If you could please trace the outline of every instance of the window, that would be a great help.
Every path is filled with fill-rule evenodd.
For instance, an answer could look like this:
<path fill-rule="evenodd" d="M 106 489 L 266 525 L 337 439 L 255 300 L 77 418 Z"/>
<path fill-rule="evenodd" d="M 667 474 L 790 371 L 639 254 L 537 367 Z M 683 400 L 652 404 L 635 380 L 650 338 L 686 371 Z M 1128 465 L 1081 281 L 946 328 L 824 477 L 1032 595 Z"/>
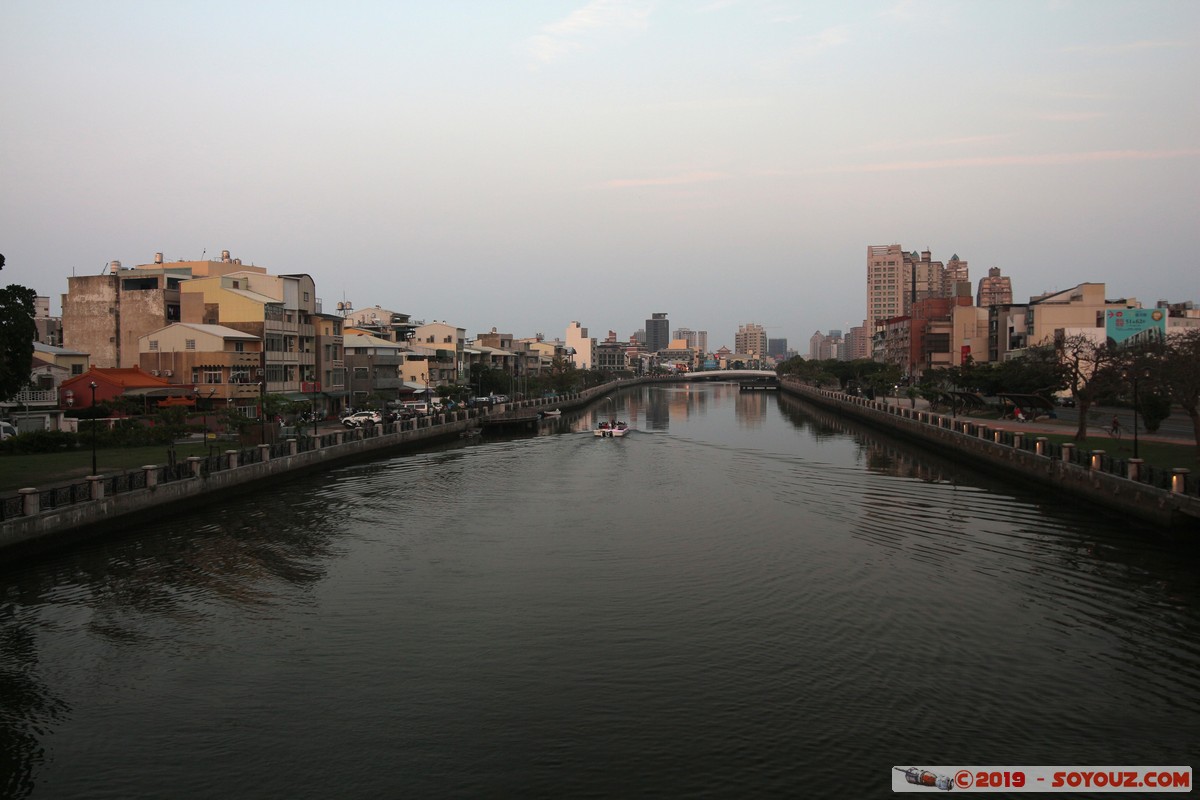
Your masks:
<path fill-rule="evenodd" d="M 206 384 L 220 384 L 223 382 L 222 377 L 222 371 L 218 368 L 209 368 L 207 367 L 203 369 L 202 378 L 202 382 Z"/>
<path fill-rule="evenodd" d="M 234 352 L 245 352 L 245 343 L 241 341 L 234 341 Z"/>
<path fill-rule="evenodd" d="M 158 340 L 149 340 L 149 349 L 151 352 L 155 352 L 159 350 L 159 344 Z"/>
<path fill-rule="evenodd" d="M 71 364 L 71 375 L 79 375 L 83 374 L 83 364 Z"/>
<path fill-rule="evenodd" d="M 185 349 L 191 351 L 196 351 L 196 339 L 185 339 Z"/>

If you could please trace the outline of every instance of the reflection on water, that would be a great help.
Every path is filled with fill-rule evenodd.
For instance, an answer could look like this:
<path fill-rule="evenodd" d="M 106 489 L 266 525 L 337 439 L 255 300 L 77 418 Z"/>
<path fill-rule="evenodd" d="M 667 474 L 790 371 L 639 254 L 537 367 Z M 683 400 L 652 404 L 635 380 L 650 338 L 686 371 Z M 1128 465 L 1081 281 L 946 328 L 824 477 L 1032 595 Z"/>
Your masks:
<path fill-rule="evenodd" d="M 6 602 L 0 624 L 0 710 L 0 796 L 7 798 L 25 797 L 33 790 L 35 769 L 43 762 L 45 753 L 40 740 L 51 734 L 56 723 L 64 717 L 67 710 L 65 704 L 36 679 L 38 656 L 35 634 L 30 627 L 13 617 L 13 607 Z"/>
<path fill-rule="evenodd" d="M 36 561 L 5 567 L 0 623 L 0 789 L 7 797 L 648 795 L 867 797 L 890 791 L 890 765 L 908 763 L 1185 763 L 1200 732 L 1200 598 L 1196 554 L 1116 519 L 1011 485 L 774 392 L 738 392 L 736 385 L 639 387 L 516 436 L 494 435 L 299 478 Z M 635 428 L 624 440 L 596 439 L 591 427 L 615 414 Z M 855 768 L 833 781 L 829 764 Z"/>

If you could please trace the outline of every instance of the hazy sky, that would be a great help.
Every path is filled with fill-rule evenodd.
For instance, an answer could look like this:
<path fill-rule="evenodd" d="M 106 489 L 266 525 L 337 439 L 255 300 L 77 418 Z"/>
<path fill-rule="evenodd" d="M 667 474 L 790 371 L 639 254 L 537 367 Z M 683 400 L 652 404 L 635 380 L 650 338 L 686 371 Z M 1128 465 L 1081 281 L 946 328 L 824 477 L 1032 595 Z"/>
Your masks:
<path fill-rule="evenodd" d="M 811 332 L 862 323 L 867 245 L 895 243 L 969 260 L 973 284 L 993 265 L 1012 277 L 1017 299 L 1087 281 L 1107 282 L 1109 297 L 1200 299 L 1200 1 L 786 2 L 727 0 L 440 2 L 71 2 L 4 0 L 0 14 L 0 249 L 8 258 L 0 282 L 29 285 L 58 305 L 69 274 L 100 274 L 110 259 L 132 264 L 218 255 L 222 249 L 275 273 L 309 272 L 328 312 L 343 298 L 482 331 L 560 337 L 573 319 L 601 339 L 610 328 L 626 339 L 653 312 L 667 312 L 672 326 L 709 331 L 710 346 L 731 345 L 738 324 L 756 321 L 804 353 Z"/>

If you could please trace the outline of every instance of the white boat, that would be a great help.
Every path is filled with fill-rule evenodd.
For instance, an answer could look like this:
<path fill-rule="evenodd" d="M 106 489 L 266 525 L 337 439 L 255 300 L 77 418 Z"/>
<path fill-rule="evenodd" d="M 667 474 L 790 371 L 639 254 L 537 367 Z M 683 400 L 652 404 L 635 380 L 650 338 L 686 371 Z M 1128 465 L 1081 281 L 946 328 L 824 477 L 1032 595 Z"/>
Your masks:
<path fill-rule="evenodd" d="M 595 437 L 612 438 L 623 437 L 628 430 L 628 426 L 623 422 L 601 422 L 599 426 L 593 431 Z"/>
<path fill-rule="evenodd" d="M 552 410 L 546 410 L 539 412 L 539 417 L 543 418 L 550 417 L 559 417 L 562 413 L 560 409 L 554 409 Z"/>

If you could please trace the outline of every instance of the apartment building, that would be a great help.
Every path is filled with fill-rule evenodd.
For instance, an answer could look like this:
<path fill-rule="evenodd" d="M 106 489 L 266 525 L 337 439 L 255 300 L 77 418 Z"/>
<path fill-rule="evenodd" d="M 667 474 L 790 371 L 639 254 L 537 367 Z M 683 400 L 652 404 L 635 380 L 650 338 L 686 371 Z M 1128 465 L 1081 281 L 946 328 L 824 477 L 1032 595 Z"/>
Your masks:
<path fill-rule="evenodd" d="M 604 340 L 596 344 L 594 352 L 595 356 L 595 369 L 608 372 L 623 371 L 628 369 L 627 352 L 629 343 L 618 341 L 615 331 L 610 330 Z"/>
<path fill-rule="evenodd" d="M 867 285 L 866 289 L 867 321 L 876 329 L 885 320 L 911 314 L 912 302 L 937 297 L 953 297 L 961 292 L 960 283 L 969 282 L 969 264 L 954 254 L 948 264 L 933 260 L 931 250 L 906 252 L 899 244 L 867 247 Z"/>
<path fill-rule="evenodd" d="M 572 321 L 568 326 L 565 333 L 565 345 L 576 368 L 582 370 L 592 369 L 595 362 L 595 340 L 589 336 L 588 329 L 581 326 L 578 321 Z"/>
<path fill-rule="evenodd" d="M 442 321 L 436 321 L 416 326 L 410 348 L 416 353 L 423 353 L 429 357 L 428 374 L 430 382 L 435 385 L 461 384 L 465 373 L 464 351 L 466 343 L 466 330 Z"/>
<path fill-rule="evenodd" d="M 1084 329 L 1099 329 L 1102 336 L 1106 325 L 1106 319 L 1108 311 L 1119 311 L 1142 308 L 1136 298 L 1105 299 L 1106 285 L 1102 283 L 1082 283 L 1072 288 L 1031 298 L 1025 308 L 1025 342 L 1027 347 L 1054 342 L 1060 331 L 1076 331 Z"/>
<path fill-rule="evenodd" d="M 979 282 L 976 300 L 976 307 L 987 308 L 991 306 L 1012 304 L 1013 298 L 1011 279 L 1001 274 L 1001 270 L 997 267 L 990 267 L 987 277 L 981 278 Z"/>
<path fill-rule="evenodd" d="M 735 352 L 752 355 L 758 359 L 764 359 L 768 353 L 768 338 L 765 330 L 761 325 L 754 323 L 747 323 L 739 327 L 735 335 Z"/>
<path fill-rule="evenodd" d="M 169 384 L 189 387 L 197 399 L 204 400 L 206 407 L 214 409 L 235 408 L 245 416 L 256 417 L 263 388 L 261 383 L 262 339 L 258 336 L 217 324 L 175 323 L 139 337 L 140 369 L 152 377 L 165 379 Z"/>
<path fill-rule="evenodd" d="M 668 314 L 665 312 L 652 312 L 651 318 L 646 321 L 646 350 L 650 353 L 656 353 L 670 344 Z"/>
<path fill-rule="evenodd" d="M 62 343 L 65 348 L 90 354 L 92 366 L 103 368 L 133 368 L 140 362 L 139 339 L 145 334 L 181 320 L 179 287 L 186 280 L 241 271 L 265 273 L 265 269 L 242 265 L 240 259 L 231 258 L 228 251 L 222 251 L 221 261 L 190 261 L 164 262 L 162 253 L 156 253 L 153 263 L 125 269 L 116 259 L 109 263 L 107 274 L 92 276 L 72 276 L 67 279 L 68 291 L 62 297 Z"/>

